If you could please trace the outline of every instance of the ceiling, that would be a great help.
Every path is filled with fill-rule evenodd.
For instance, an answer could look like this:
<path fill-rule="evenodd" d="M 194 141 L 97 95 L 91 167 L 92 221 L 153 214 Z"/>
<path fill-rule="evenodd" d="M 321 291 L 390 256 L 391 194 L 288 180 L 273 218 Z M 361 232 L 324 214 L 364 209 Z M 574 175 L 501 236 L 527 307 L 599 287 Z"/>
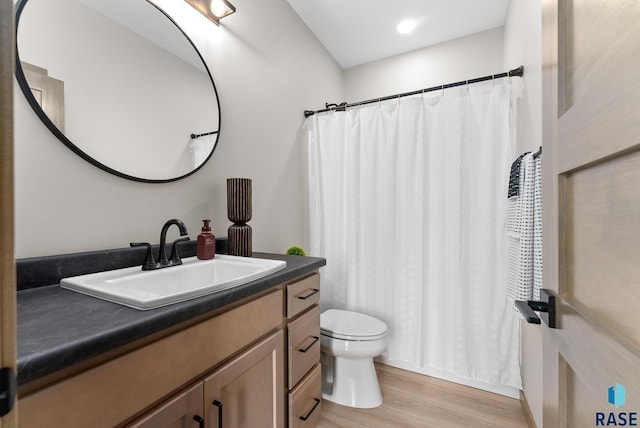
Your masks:
<path fill-rule="evenodd" d="M 287 0 L 293 8 L 340 65 L 344 69 L 461 37 L 503 25 L 510 0 Z M 396 31 L 397 23 L 407 19 L 414 19 L 417 25 L 414 31 L 408 34 L 401 34 Z"/>

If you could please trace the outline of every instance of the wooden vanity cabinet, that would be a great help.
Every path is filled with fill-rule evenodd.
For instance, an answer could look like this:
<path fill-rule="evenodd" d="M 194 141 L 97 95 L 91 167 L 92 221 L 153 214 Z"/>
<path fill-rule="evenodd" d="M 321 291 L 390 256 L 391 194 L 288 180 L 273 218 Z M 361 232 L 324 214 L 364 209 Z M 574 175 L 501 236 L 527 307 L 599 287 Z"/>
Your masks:
<path fill-rule="evenodd" d="M 245 373 L 239 382 L 250 382 L 253 374 L 262 381 L 270 378 L 281 385 L 279 392 L 271 386 L 270 394 L 280 412 L 274 419 L 284 421 L 284 359 L 282 350 L 284 346 L 284 304 L 283 287 L 279 286 L 237 304 L 212 316 L 161 338 L 44 387 L 19 396 L 19 424 L 21 428 L 72 427 L 93 427 L 140 426 L 171 427 L 173 422 L 188 421 L 187 427 L 200 427 L 197 422 L 192 423 L 189 411 L 192 396 L 190 389 L 182 399 L 184 387 L 200 383 L 203 389 L 200 400 L 201 406 L 205 395 L 204 378 L 238 361 L 246 361 L 251 357 L 243 358 L 258 348 L 272 364 L 264 374 Z M 263 370 L 268 364 L 258 362 L 253 371 Z M 150 425 L 142 424 L 148 419 L 157 422 Z M 281 425 L 258 425 L 263 426 L 285 426 Z M 230 382 L 235 388 L 238 383 Z M 168 415 L 178 415 L 176 419 Z"/>
<path fill-rule="evenodd" d="M 314 427 L 319 420 L 321 409 L 319 295 L 319 276 L 316 272 L 219 310 L 211 316 L 177 329 L 172 333 L 111 358 L 38 389 L 33 389 L 19 397 L 19 422 L 21 428 L 72 427 L 201 428 L 208 427 L 257 428 Z"/>
<path fill-rule="evenodd" d="M 321 398 L 320 333 L 320 277 L 317 272 L 300 280 L 287 284 L 287 357 L 288 374 L 287 378 L 288 394 L 288 428 L 308 427 L 316 427 L 319 420 L 322 406 Z"/>

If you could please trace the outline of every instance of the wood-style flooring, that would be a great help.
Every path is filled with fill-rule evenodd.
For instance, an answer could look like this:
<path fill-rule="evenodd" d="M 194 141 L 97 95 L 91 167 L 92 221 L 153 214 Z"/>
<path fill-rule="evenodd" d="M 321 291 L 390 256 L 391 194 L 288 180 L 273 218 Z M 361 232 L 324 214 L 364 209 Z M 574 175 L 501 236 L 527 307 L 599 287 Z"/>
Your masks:
<path fill-rule="evenodd" d="M 358 428 L 421 427 L 493 427 L 528 428 L 527 422 L 519 400 L 514 399 L 381 364 L 375 364 L 384 401 L 381 407 L 373 409 L 354 409 L 323 400 L 321 418 L 317 428 L 353 427 Z"/>

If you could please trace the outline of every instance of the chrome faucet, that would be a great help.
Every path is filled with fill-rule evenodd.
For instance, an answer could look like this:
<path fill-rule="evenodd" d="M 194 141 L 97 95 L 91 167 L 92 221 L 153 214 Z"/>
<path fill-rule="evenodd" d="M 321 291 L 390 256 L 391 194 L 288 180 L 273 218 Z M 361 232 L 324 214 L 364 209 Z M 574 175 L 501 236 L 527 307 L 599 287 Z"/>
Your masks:
<path fill-rule="evenodd" d="M 142 270 L 153 270 L 172 266 L 181 265 L 182 263 L 177 250 L 177 243 L 180 242 L 189 240 L 187 229 L 183 222 L 177 219 L 171 219 L 164 224 L 161 231 L 160 240 L 159 260 L 156 263 L 153 253 L 151 243 L 131 242 L 130 247 L 147 246 L 147 251 L 144 262 L 142 266 Z M 177 239 L 173 242 L 171 254 L 169 258 L 167 258 L 166 247 L 166 235 L 168 230 L 172 225 L 176 225 L 180 230 L 180 236 L 185 236 L 185 237 Z"/>

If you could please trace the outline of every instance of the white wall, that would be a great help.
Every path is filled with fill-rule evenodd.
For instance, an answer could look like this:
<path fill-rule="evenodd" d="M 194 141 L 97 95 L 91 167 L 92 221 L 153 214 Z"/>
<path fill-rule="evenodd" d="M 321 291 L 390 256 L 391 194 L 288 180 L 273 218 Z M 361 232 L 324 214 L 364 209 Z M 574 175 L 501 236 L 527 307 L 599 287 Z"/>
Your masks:
<path fill-rule="evenodd" d="M 211 71 L 219 93 L 222 116 L 220 141 L 212 159 L 195 175 L 174 183 L 148 184 L 129 181 L 107 174 L 79 158 L 52 136 L 35 115 L 15 84 L 15 182 L 16 258 L 124 247 L 131 241 L 158 242 L 160 228 L 166 220 L 175 217 L 185 220 L 192 239 L 198 235 L 202 218 L 213 218 L 213 232 L 224 237 L 230 223 L 226 217 L 226 177 L 248 177 L 253 179 L 253 246 L 255 251 L 283 252 L 292 244 L 307 246 L 308 219 L 305 156 L 300 139 L 303 110 L 323 104 L 326 99 L 344 98 L 341 69 L 284 0 L 244 0 L 236 13 L 223 20 L 221 27 L 217 27 L 184 2 L 155 0 L 178 22 L 200 50 Z M 173 231 L 170 240 L 178 234 Z"/>
<path fill-rule="evenodd" d="M 347 102 L 355 102 L 469 79 L 503 72 L 503 28 L 499 27 L 494 29 L 385 59 L 347 69 L 344 73 L 345 94 Z M 520 64 L 506 66 L 512 69 Z"/>
<path fill-rule="evenodd" d="M 518 117 L 517 122 L 519 126 L 518 138 L 519 146 L 519 151 L 536 151 L 541 144 L 541 102 L 541 7 L 540 3 L 528 0 L 511 0 L 504 28 L 504 64 L 512 63 L 524 66 L 525 70 L 523 81 L 524 90 L 522 96 L 522 101 L 518 106 Z"/>
<path fill-rule="evenodd" d="M 541 2 L 526 0 L 511 0 L 504 28 L 504 64 L 522 64 L 525 68 L 522 97 L 517 105 L 518 141 L 517 153 L 537 150 L 541 143 L 541 97 Z M 521 321 L 521 370 L 524 393 L 537 426 L 542 428 L 542 330 L 543 326 L 531 324 Z"/>

